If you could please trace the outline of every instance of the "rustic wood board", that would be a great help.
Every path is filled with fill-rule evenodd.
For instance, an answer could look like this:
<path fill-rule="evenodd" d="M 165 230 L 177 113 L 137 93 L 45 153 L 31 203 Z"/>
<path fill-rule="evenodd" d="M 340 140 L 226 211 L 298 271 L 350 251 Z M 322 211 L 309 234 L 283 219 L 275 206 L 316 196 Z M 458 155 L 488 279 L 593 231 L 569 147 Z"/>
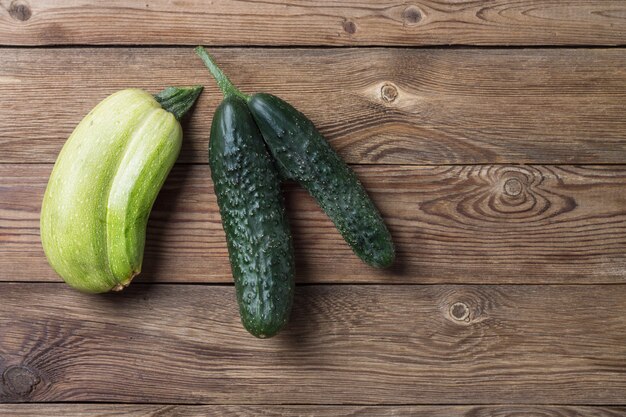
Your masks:
<path fill-rule="evenodd" d="M 626 408 L 618 407 L 580 407 L 512 405 L 506 406 L 330 406 L 326 405 L 318 406 L 305 405 L 293 406 L 229 406 L 216 405 L 196 406 L 174 405 L 136 405 L 116 404 L 101 405 L 89 404 L 26 404 L 0 405 L 0 414 L 7 414 L 15 417 L 60 415 L 66 417 L 173 417 L 194 416 L 217 417 L 284 417 L 288 416 L 311 417 L 477 417 L 619 417 L 626 416 Z"/>
<path fill-rule="evenodd" d="M 619 0 L 419 0 L 266 1 L 262 0 L 109 1 L 0 0 L 0 416 L 230 416 L 605 417 L 626 416 L 626 56 L 626 2 Z M 191 47 L 205 43 L 229 75 L 246 92 L 268 91 L 285 98 L 309 116 L 363 181 L 384 216 L 397 244 L 398 260 L 391 270 L 374 270 L 358 260 L 308 194 L 291 182 L 284 186 L 297 252 L 297 294 L 291 323 L 277 338 L 260 341 L 247 334 L 239 322 L 223 233 L 207 164 L 208 130 L 221 95 Z M 156 92 L 168 85 L 206 85 L 193 115 L 186 121 L 183 151 L 151 214 L 143 274 L 123 293 L 98 296 L 81 295 L 64 285 L 47 264 L 39 240 L 39 209 L 47 179 L 61 146 L 82 117 L 107 94 L 130 86 Z"/>
<path fill-rule="evenodd" d="M 343 157 L 350 163 L 383 164 L 463 164 L 492 163 L 589 164 L 626 164 L 626 54 L 620 49 L 290 49 L 227 48 L 213 50 L 217 59 L 235 82 L 246 92 L 268 91 L 287 99 L 311 118 Z M 156 92 L 168 85 L 204 84 L 206 88 L 186 128 L 181 162 L 206 163 L 210 121 L 222 95 L 191 48 L 104 48 L 30 49 L 3 49 L 0 70 L 0 163 L 51 163 L 76 125 L 93 106 L 109 94 L 124 87 L 140 87 Z"/>
<path fill-rule="evenodd" d="M 411 2 L 395 0 L 354 0 L 339 2 L 292 0 L 284 2 L 241 0 L 236 1 L 218 0 L 211 1 L 191 0 L 182 2 L 159 0 L 136 2 L 125 0 L 106 2 L 91 0 L 76 2 L 60 2 L 56 0 L 39 0 L 29 5 L 26 0 L 2 1 L 0 12 L 0 45 L 107 44 L 159 44 L 264 45 L 442 45 L 455 44 L 478 45 L 610 45 L 626 43 L 626 7 L 621 0 L 520 0 L 465 1 L 443 0 L 422 0 Z"/>
<path fill-rule="evenodd" d="M 626 265 L 626 166 L 356 166 L 356 170 L 386 219 L 397 245 L 398 259 L 392 270 L 379 270 L 365 265 L 351 251 L 329 220 L 306 191 L 294 184 L 285 186 L 287 204 L 296 246 L 298 282 L 321 283 L 624 283 Z M 144 272 L 137 280 L 143 282 L 232 282 L 225 241 L 208 165 L 179 165 L 173 171 L 156 203 L 149 225 Z M 39 211 L 51 165 L 0 164 L 0 177 L 4 181 L 0 191 L 0 223 L 4 229 L 0 251 L 0 281 L 58 280 L 44 256 L 39 237 Z"/>
<path fill-rule="evenodd" d="M 239 322 L 233 286 L 165 285 L 135 285 L 121 293 L 98 296 L 79 294 L 63 284 L 13 284 L 1 283 L 0 328 L 5 329 L 0 342 L 3 373 L 2 397 L 6 401 L 79 401 L 245 404 L 494 404 L 537 404 L 626 405 L 626 302 L 626 286 L 526 286 L 312 285 L 297 288 L 292 319 L 286 329 L 274 338 L 261 341 L 246 333 Z"/>

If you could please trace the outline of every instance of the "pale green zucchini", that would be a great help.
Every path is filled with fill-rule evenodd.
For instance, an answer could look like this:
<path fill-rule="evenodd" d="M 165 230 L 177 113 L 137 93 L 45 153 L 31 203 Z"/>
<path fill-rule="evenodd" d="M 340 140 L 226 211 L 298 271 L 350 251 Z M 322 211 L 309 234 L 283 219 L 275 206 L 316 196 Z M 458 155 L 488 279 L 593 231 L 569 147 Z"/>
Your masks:
<path fill-rule="evenodd" d="M 61 150 L 51 174 L 42 204 L 41 217 L 41 237 L 44 250 L 51 266 L 69 285 L 83 292 L 96 293 L 123 289 L 141 271 L 147 222 L 154 201 L 179 153 L 182 141 L 182 129 L 178 120 L 191 106 L 201 91 L 201 87 L 169 88 L 155 97 L 140 89 L 129 89 L 116 92 L 97 105 L 78 125 Z"/>

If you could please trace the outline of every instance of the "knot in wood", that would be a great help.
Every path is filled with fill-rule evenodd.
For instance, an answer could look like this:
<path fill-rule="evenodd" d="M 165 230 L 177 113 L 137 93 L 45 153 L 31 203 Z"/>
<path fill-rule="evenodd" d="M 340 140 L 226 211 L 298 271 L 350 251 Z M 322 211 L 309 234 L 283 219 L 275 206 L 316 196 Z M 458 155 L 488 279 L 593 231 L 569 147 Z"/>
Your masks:
<path fill-rule="evenodd" d="M 394 102 L 398 95 L 398 90 L 393 84 L 387 83 L 381 87 L 381 96 L 382 100 L 388 103 Z"/>
<path fill-rule="evenodd" d="M 25 21 L 29 20 L 32 15 L 31 9 L 28 4 L 21 0 L 15 0 L 9 5 L 8 11 L 11 17 L 17 20 L 21 21 Z"/>
<path fill-rule="evenodd" d="M 347 21 L 343 22 L 343 28 L 345 32 L 349 34 L 353 34 L 356 32 L 357 28 L 355 23 L 349 20 L 345 20 Z"/>
<path fill-rule="evenodd" d="M 450 314 L 453 319 L 459 321 L 463 321 L 470 322 L 470 310 L 468 305 L 462 302 L 455 302 L 450 308 Z"/>
<path fill-rule="evenodd" d="M 414 25 L 418 23 L 422 18 L 422 14 L 420 10 L 417 6 L 411 5 L 406 7 L 402 13 L 402 18 L 406 25 Z"/>
<path fill-rule="evenodd" d="M 520 195 L 523 189 L 523 185 L 519 179 L 515 178 L 509 178 L 509 179 L 505 181 L 503 188 L 506 195 L 513 197 Z"/>
<path fill-rule="evenodd" d="M 31 393 L 36 385 L 40 382 L 40 378 L 31 370 L 24 366 L 10 366 L 2 373 L 2 383 L 6 392 L 21 397 L 25 396 Z"/>

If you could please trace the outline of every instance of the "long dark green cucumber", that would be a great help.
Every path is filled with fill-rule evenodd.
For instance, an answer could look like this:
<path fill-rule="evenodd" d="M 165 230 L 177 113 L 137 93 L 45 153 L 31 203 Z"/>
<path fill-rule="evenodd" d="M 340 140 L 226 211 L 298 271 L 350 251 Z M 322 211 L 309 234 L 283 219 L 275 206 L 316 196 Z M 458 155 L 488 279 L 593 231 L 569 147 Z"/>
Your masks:
<path fill-rule="evenodd" d="M 195 52 L 201 57 L 215 78 L 225 97 L 216 111 L 212 122 L 209 149 L 209 162 L 223 225 L 225 231 L 242 323 L 251 334 L 262 338 L 274 336 L 288 321 L 293 300 L 295 271 L 292 239 L 280 187 L 280 180 L 273 161 L 264 144 L 263 139 L 246 105 L 246 96 L 239 92 L 213 62 L 201 46 Z"/>
<path fill-rule="evenodd" d="M 211 130 L 209 149 L 209 162 L 223 225 L 227 240 L 230 261 L 243 325 L 253 335 L 262 338 L 274 336 L 288 321 L 292 304 L 294 288 L 294 259 L 291 235 L 280 189 L 280 181 L 275 167 L 245 102 L 235 95 L 227 95 L 214 114 Z"/>
<path fill-rule="evenodd" d="M 248 105 L 271 153 L 280 166 L 281 173 L 298 182 L 310 192 L 334 223 L 339 231 L 355 252 L 366 263 L 378 267 L 387 267 L 393 263 L 395 252 L 391 236 L 381 216 L 354 173 L 331 147 L 309 119 L 288 103 L 271 94 L 259 93 L 251 96 Z"/>

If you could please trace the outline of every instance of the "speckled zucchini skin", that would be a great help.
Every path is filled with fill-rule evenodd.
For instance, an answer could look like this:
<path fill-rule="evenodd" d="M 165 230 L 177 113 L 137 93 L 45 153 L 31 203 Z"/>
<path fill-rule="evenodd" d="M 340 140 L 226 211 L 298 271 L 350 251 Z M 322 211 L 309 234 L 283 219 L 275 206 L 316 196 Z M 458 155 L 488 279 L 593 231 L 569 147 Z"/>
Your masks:
<path fill-rule="evenodd" d="M 229 94 L 215 111 L 211 129 L 209 149 L 209 161 L 216 194 L 226 238 L 242 323 L 247 330 L 256 337 L 264 338 L 274 336 L 287 322 L 291 311 L 294 289 L 294 259 L 291 235 L 284 207 L 278 174 L 243 98 Z"/>
<path fill-rule="evenodd" d="M 43 200 L 41 214 L 41 237 L 44 250 L 51 266 L 69 285 L 83 292 L 96 293 L 122 289 L 141 271 L 147 221 L 154 201 L 179 153 L 182 141 L 182 129 L 174 114 L 164 110 L 151 94 L 139 89 L 127 89 L 115 93 L 100 102 L 78 125 L 61 150 L 51 174 Z M 190 107 L 202 88 L 172 89 L 188 100 L 186 109 L 176 109 L 182 114 Z M 180 104 L 180 96 L 171 101 Z"/>
<path fill-rule="evenodd" d="M 295 180 L 308 190 L 331 219 L 343 237 L 362 260 L 375 267 L 387 267 L 393 263 L 395 252 L 391 236 L 381 216 L 354 173 L 337 154 L 308 118 L 288 103 L 273 95 L 259 92 L 248 99 L 248 106 L 264 138 L 271 153 L 277 162 L 281 173 L 288 178 Z"/>

